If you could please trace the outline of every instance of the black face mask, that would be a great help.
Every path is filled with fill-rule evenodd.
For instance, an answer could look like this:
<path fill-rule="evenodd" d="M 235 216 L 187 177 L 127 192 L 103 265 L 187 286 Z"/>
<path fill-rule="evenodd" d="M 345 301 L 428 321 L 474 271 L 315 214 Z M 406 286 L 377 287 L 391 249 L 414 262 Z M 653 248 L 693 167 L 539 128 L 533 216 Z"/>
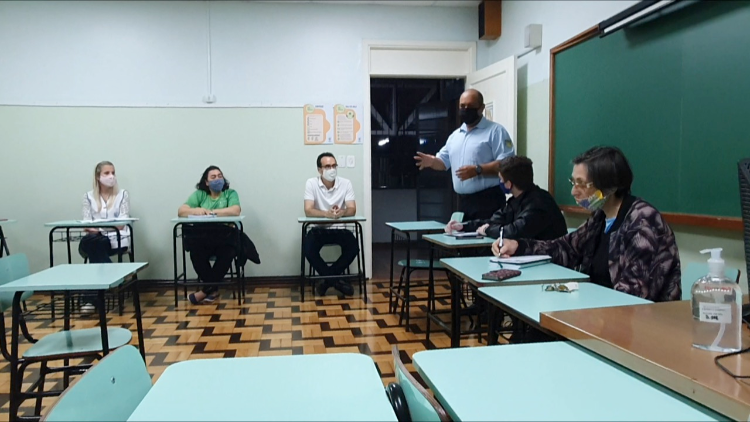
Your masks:
<path fill-rule="evenodd" d="M 477 122 L 480 118 L 479 112 L 477 108 L 464 108 L 459 110 L 459 115 L 462 122 L 468 125 Z"/>

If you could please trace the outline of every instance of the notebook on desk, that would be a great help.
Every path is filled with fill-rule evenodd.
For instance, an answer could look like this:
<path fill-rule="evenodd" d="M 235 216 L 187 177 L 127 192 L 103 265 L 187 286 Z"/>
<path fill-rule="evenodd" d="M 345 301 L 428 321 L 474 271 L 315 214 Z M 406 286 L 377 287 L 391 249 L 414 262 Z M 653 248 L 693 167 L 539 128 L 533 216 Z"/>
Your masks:
<path fill-rule="evenodd" d="M 206 215 L 189 215 L 186 217 L 193 219 L 206 219 L 215 218 L 218 216 L 215 214 L 210 214 Z"/>
<path fill-rule="evenodd" d="M 525 256 L 502 258 L 494 257 L 490 258 L 490 262 L 502 264 L 503 268 L 516 269 L 526 268 L 534 266 L 541 265 L 551 262 L 551 256 L 547 255 L 529 255 Z"/>
<path fill-rule="evenodd" d="M 110 218 L 104 219 L 82 220 L 76 220 L 77 222 L 82 223 L 92 223 L 111 222 L 115 222 L 119 221 L 128 222 L 137 221 L 140 219 L 136 218 L 128 217 L 126 218 Z"/>

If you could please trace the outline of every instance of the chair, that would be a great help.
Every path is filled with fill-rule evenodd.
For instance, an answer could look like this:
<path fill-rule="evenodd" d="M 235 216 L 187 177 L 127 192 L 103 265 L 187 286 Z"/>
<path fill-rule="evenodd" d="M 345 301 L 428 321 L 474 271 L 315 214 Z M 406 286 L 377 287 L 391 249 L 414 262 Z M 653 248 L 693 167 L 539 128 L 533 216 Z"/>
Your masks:
<path fill-rule="evenodd" d="M 29 398 L 36 398 L 35 416 L 40 415 L 43 398 L 57 396 L 63 392 L 59 390 L 44 391 L 45 378 L 47 374 L 60 372 L 64 373 L 64 387 L 68 386 L 69 375 L 81 373 L 92 365 L 84 364 L 76 366 L 68 366 L 68 360 L 72 358 L 92 357 L 99 360 L 103 351 L 101 340 L 101 329 L 97 327 L 77 330 L 62 331 L 48 335 L 38 340 L 34 339 L 28 331 L 23 315 L 21 314 L 20 327 L 24 337 L 33 344 L 15 363 L 8 349 L 4 315 L 0 319 L 0 353 L 13 365 L 19 365 L 19 379 L 23 379 L 24 370 L 31 364 L 40 363 L 39 378 L 24 393 L 20 384 L 10 386 L 11 394 L 19 394 L 22 401 Z M 13 254 L 0 259 L 0 285 L 28 276 L 30 272 L 27 257 L 23 254 Z M 107 328 L 110 350 L 118 348 L 130 342 L 133 334 L 126 328 Z M 0 313 L 11 309 L 13 293 L 0 295 Z M 49 361 L 64 360 L 63 366 L 53 368 L 48 366 Z M 30 296 L 33 292 L 25 292 L 22 298 Z M 16 415 L 10 414 L 10 420 L 16 419 Z"/>
<path fill-rule="evenodd" d="M 428 421 L 447 422 L 452 420 L 444 409 L 409 372 L 401 360 L 399 352 L 398 346 L 394 345 L 392 349 L 392 353 L 394 361 L 394 369 L 398 385 L 402 391 L 403 398 L 405 398 L 407 411 L 411 421 Z M 399 412 L 396 408 L 402 409 L 404 406 L 397 401 L 401 398 L 397 389 L 389 385 L 387 391 L 391 400 L 392 405 L 398 416 Z M 403 421 L 400 417 L 398 421 Z"/>
<path fill-rule="evenodd" d="M 695 281 L 709 273 L 708 263 L 700 263 L 694 262 L 688 264 L 686 267 L 682 269 L 681 280 L 682 295 L 680 300 L 690 300 L 692 297 L 691 290 Z M 737 269 L 726 267 L 725 270 L 725 277 L 738 283 L 739 283 L 741 271 Z"/>
<path fill-rule="evenodd" d="M 90 369 L 67 390 L 59 398 L 42 420 L 51 422 L 58 421 L 126 421 L 132 414 L 151 388 L 151 379 L 144 362 L 137 348 L 131 345 L 127 345 L 110 354 Z"/>
<path fill-rule="evenodd" d="M 397 261 L 397 265 L 401 267 L 401 271 L 398 285 L 393 291 L 393 304 L 391 305 L 392 312 L 397 312 L 399 299 L 401 302 L 401 310 L 399 314 L 399 325 L 403 324 L 403 320 L 406 319 L 407 331 L 409 330 L 409 318 L 411 298 L 411 285 L 405 285 L 406 278 L 411 278 L 411 273 L 415 271 L 429 271 L 430 267 L 430 260 L 420 259 L 409 259 L 408 264 L 406 259 Z M 454 212 L 451 216 L 449 221 L 463 222 L 464 212 Z M 437 258 L 433 263 L 433 271 L 443 271 L 447 273 L 448 270 L 444 268 Z M 433 305 L 428 297 L 428 307 Z M 440 299 L 444 297 L 433 297 L 432 300 Z M 428 286 L 428 289 L 434 289 L 434 286 Z M 425 287 L 422 285 L 418 285 L 414 287 Z M 443 298 L 448 298 L 451 296 L 446 296 Z"/>

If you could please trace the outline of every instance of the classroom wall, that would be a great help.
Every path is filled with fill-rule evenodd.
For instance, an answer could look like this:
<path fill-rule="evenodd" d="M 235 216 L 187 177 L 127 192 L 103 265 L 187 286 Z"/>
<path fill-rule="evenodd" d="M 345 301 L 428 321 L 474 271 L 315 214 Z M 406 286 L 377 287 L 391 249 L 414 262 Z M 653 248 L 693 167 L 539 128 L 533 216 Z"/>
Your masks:
<path fill-rule="evenodd" d="M 518 58 L 518 137 L 519 153 L 529 156 L 535 162 L 535 180 L 541 186 L 547 188 L 549 149 L 549 50 L 557 45 L 636 3 L 638 1 L 504 1 L 502 21 L 503 33 L 498 41 L 478 41 L 477 69 L 514 54 L 519 55 L 524 53 L 523 42 L 524 28 L 531 23 L 544 25 L 542 47 Z M 698 251 L 710 247 L 722 247 L 727 265 L 741 269 L 743 274 L 741 283 L 743 290 L 747 293 L 746 268 L 744 258 L 744 246 L 740 232 L 681 226 L 673 226 L 677 240 L 683 265 L 689 262 L 706 262 Z M 583 219 L 568 216 L 569 227 L 577 226 Z M 636 175 L 636 177 L 647 177 L 647 175 Z"/>
<path fill-rule="evenodd" d="M 248 276 L 296 275 L 299 270 L 299 227 L 295 217 L 303 216 L 302 197 L 305 179 L 317 175 L 313 160 L 322 151 L 355 156 L 356 168 L 341 170 L 340 175 L 351 179 L 362 207 L 364 179 L 362 146 L 302 146 L 302 104 L 334 102 L 361 104 L 363 97 L 361 40 L 474 41 L 477 36 L 475 8 L 238 2 L 140 1 L 60 2 L 0 2 L 0 135 L 3 148 L 0 163 L 6 182 L 1 189 L 0 217 L 19 219 L 19 223 L 7 228 L 12 252 L 28 253 L 34 272 L 48 266 L 47 232 L 42 226 L 44 222 L 79 218 L 82 193 L 90 189 L 94 165 L 103 158 L 115 162 L 121 186 L 130 190 L 132 214 L 142 219 L 136 226 L 136 258 L 151 262 L 143 278 L 162 279 L 172 278 L 171 219 L 192 190 L 205 166 L 218 164 L 240 194 L 248 232 L 258 245 L 263 265 L 248 265 Z M 217 102 L 210 106 L 201 101 L 208 92 L 208 57 L 211 61 L 211 86 Z M 57 263 L 65 258 L 58 248 Z"/>

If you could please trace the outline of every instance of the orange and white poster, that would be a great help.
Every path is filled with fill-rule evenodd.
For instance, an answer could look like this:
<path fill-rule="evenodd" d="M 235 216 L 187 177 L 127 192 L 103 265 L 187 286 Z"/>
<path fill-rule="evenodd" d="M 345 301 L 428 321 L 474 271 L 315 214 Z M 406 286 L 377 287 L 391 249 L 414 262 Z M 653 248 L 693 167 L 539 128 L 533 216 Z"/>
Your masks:
<path fill-rule="evenodd" d="M 333 107 L 329 105 L 319 105 L 307 104 L 303 107 L 304 129 L 304 145 L 314 145 L 333 144 L 333 139 L 330 118 L 332 114 Z"/>
<path fill-rule="evenodd" d="M 360 107 L 356 105 L 348 105 L 336 104 L 333 109 L 334 131 L 334 144 L 363 144 L 362 126 L 359 120 L 358 111 Z"/>

